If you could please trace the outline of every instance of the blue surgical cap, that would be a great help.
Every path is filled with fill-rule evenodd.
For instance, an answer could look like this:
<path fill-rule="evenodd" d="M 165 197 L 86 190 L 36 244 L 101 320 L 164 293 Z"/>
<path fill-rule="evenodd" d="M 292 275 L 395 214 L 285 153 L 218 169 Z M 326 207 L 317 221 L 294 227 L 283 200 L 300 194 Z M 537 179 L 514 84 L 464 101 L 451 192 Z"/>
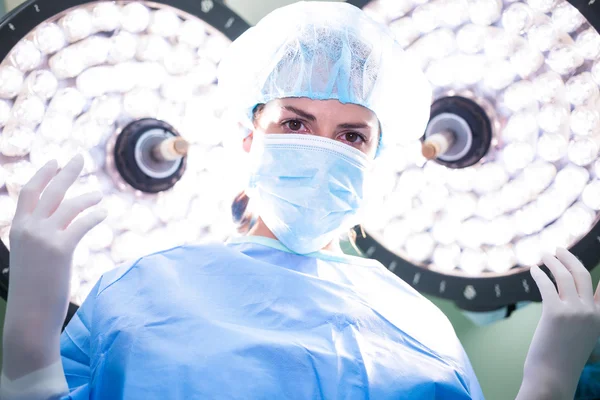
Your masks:
<path fill-rule="evenodd" d="M 373 20 L 360 9 L 349 4 L 333 2 L 300 2 L 275 10 L 233 42 L 219 66 L 219 87 L 228 111 L 247 127 L 252 129 L 252 113 L 255 106 L 279 98 L 304 97 L 316 100 L 336 99 L 343 103 L 359 104 L 373 111 L 382 125 L 382 146 L 414 140 L 422 136 L 429 118 L 431 99 L 431 88 L 416 62 L 402 49 L 386 26 Z"/>

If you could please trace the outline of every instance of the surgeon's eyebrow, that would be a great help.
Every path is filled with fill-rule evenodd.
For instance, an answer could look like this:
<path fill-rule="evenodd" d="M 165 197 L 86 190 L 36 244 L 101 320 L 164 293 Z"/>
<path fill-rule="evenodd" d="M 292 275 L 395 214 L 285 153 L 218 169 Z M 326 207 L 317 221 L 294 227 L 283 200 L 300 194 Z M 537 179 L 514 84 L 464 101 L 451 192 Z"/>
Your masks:
<path fill-rule="evenodd" d="M 371 126 L 365 123 L 342 123 L 344 124 L 339 124 L 338 127 L 340 129 L 367 129 Z"/>
<path fill-rule="evenodd" d="M 317 119 L 314 115 L 292 106 L 283 106 L 282 108 L 287 110 L 305 119 L 313 122 L 317 120 Z"/>

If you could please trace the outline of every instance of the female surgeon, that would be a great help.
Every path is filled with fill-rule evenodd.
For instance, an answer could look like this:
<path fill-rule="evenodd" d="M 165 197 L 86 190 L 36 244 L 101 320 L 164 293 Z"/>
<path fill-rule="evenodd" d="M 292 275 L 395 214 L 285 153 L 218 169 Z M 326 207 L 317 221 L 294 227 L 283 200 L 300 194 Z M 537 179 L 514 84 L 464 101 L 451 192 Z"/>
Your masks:
<path fill-rule="evenodd" d="M 67 310 L 72 253 L 79 240 L 107 214 L 97 210 L 75 218 L 101 200 L 98 193 L 67 200 L 63 197 L 82 169 L 82 157 L 76 157 L 59 172 L 55 161 L 44 166 L 22 190 L 11 232 L 11 281 L 4 333 L 2 399 L 441 399 L 483 399 L 483 395 L 471 365 L 448 320 L 436 307 L 376 261 L 343 255 L 337 237 L 359 222 L 364 180 L 374 159 L 387 143 L 420 136 L 427 122 L 431 93 L 423 75 L 385 29 L 351 5 L 340 3 L 298 3 L 275 11 L 239 38 L 221 64 L 219 83 L 229 103 L 253 128 L 244 142 L 252 161 L 248 192 L 259 218 L 249 234 L 223 244 L 184 246 L 142 257 L 103 275 L 61 336 L 61 326 Z M 545 257 L 558 287 L 538 268 L 531 269 L 544 298 L 543 314 L 526 361 L 519 399 L 567 399 L 573 396 L 579 374 L 600 333 L 599 300 L 594 298 L 590 274 L 567 250 L 559 250 L 556 257 Z"/>

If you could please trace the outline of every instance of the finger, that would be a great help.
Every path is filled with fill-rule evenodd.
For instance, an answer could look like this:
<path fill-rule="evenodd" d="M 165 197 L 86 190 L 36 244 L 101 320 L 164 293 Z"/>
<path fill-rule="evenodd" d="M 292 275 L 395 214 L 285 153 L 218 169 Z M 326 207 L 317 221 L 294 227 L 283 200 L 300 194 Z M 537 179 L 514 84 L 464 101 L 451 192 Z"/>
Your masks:
<path fill-rule="evenodd" d="M 589 272 L 576 256 L 567 250 L 559 247 L 556 252 L 557 257 L 568 270 L 570 271 L 580 297 L 585 300 L 589 301 L 593 301 L 593 289 L 591 277 Z"/>
<path fill-rule="evenodd" d="M 543 302 L 555 302 L 560 300 L 556 289 L 550 278 L 537 266 L 533 266 L 535 267 L 531 267 L 530 272 L 539 289 Z"/>
<path fill-rule="evenodd" d="M 48 184 L 56 174 L 58 167 L 56 160 L 51 160 L 40 169 L 36 173 L 30 180 L 21 190 L 18 199 L 15 215 L 15 219 L 25 214 L 31 213 L 35 208 L 38 203 L 40 195 Z"/>
<path fill-rule="evenodd" d="M 59 229 L 64 230 L 80 213 L 97 204 L 102 200 L 102 193 L 98 192 L 94 192 L 81 195 L 63 202 L 49 219 Z"/>
<path fill-rule="evenodd" d="M 100 208 L 89 213 L 75 220 L 65 231 L 66 235 L 66 239 L 72 244 L 74 248 L 89 231 L 104 220 L 108 214 L 105 209 Z"/>
<path fill-rule="evenodd" d="M 544 263 L 549 269 L 554 277 L 558 287 L 558 292 L 561 299 L 573 298 L 579 295 L 576 288 L 574 280 L 570 272 L 557 258 L 545 254 L 543 258 Z"/>
<path fill-rule="evenodd" d="M 76 155 L 58 174 L 47 187 L 42 196 L 34 212 L 34 214 L 38 217 L 44 218 L 49 216 L 55 211 L 62 201 L 68 189 L 77 179 L 83 168 L 84 161 L 82 155 Z"/>

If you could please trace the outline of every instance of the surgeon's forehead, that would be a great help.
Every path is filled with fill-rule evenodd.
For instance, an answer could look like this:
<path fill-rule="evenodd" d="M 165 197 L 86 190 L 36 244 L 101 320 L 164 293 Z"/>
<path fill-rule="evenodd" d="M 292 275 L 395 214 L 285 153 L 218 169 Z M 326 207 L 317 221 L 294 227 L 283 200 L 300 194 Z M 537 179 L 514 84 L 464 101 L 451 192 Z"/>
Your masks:
<path fill-rule="evenodd" d="M 265 111 L 274 113 L 272 115 L 277 115 L 287 110 L 296 109 L 309 112 L 317 117 L 322 116 L 336 116 L 341 117 L 350 116 L 354 119 L 377 120 L 376 115 L 369 109 L 361 105 L 349 103 L 342 103 L 336 99 L 318 100 L 302 97 L 292 97 L 273 100 L 266 104 Z"/>

